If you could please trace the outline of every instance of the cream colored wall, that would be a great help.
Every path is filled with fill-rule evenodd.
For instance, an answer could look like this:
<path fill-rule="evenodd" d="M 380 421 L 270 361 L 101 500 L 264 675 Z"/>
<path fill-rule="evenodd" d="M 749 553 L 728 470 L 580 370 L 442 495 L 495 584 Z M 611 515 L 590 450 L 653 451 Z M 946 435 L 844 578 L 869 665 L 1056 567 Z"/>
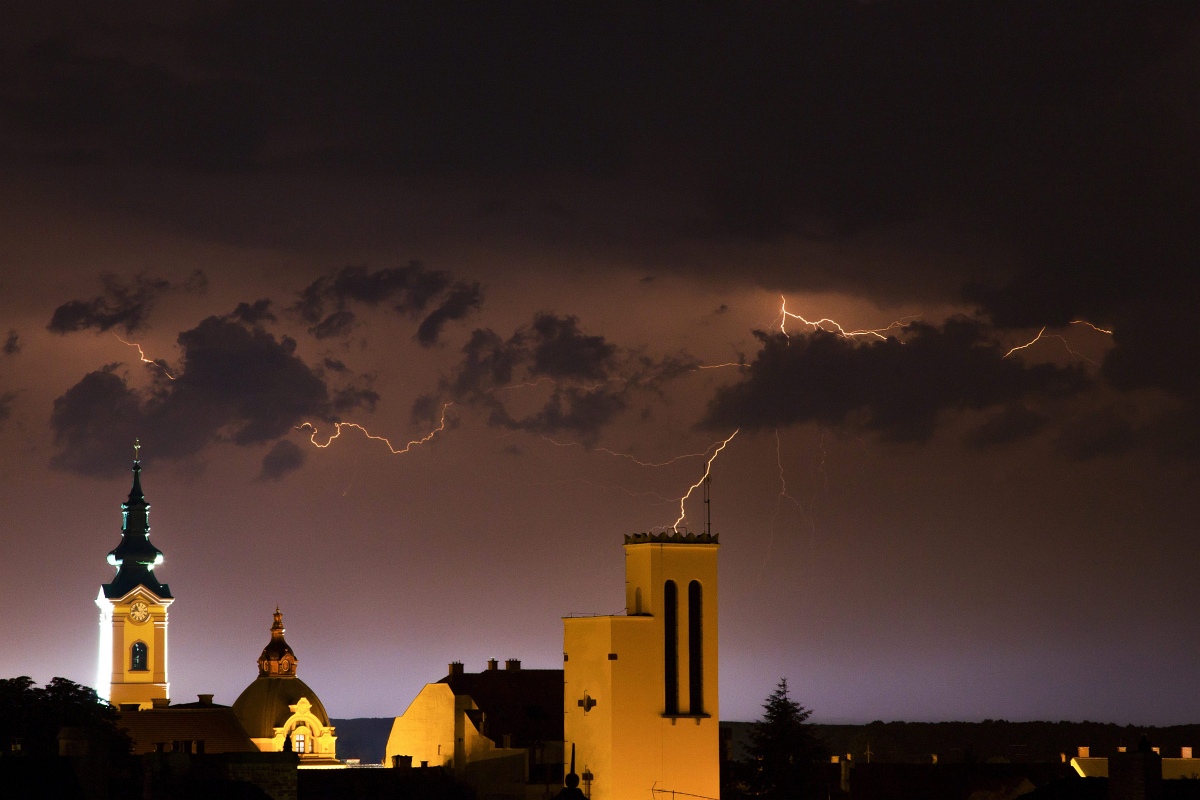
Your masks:
<path fill-rule="evenodd" d="M 1162 771 L 1164 779 L 1187 779 L 1200 777 L 1200 759 L 1168 758 L 1162 758 Z M 1108 777 L 1108 757 L 1099 757 L 1081 758 L 1077 757 L 1071 759 L 1070 764 L 1081 777 Z"/>
<path fill-rule="evenodd" d="M 582 775 L 586 766 L 593 773 L 592 800 L 648 796 L 653 788 L 715 798 L 719 796 L 719 707 L 718 694 L 717 545 L 694 543 L 642 543 L 625 545 L 627 616 L 564 619 L 565 738 L 567 759 L 573 742 L 577 749 L 577 772 Z M 689 715 L 688 654 L 688 584 L 694 579 L 702 583 L 702 650 L 705 667 L 704 717 Z M 665 717 L 663 585 L 673 579 L 678 586 L 678 680 L 680 717 Z M 586 691 L 597 703 L 586 714 L 577 704 Z M 641 614 L 637 616 L 639 589 Z"/>
<path fill-rule="evenodd" d="M 385 765 L 391 766 L 394 755 L 411 755 L 415 766 L 426 760 L 430 766 L 453 766 L 457 725 L 463 729 L 459 734 L 465 737 L 472 732 L 477 733 L 465 714 L 459 714 L 456 699 L 449 686 L 443 683 L 432 683 L 425 686 L 401 716 L 395 719 L 385 750 Z"/>
<path fill-rule="evenodd" d="M 606 657 L 612 650 L 612 623 L 621 618 L 605 617 L 564 618 L 564 736 L 565 740 L 564 759 L 569 770 L 571 748 L 574 744 L 576 753 L 576 772 L 581 775 L 588 770 L 601 779 L 593 785 L 591 797 L 596 800 L 612 797 L 600 786 L 610 787 L 613 779 L 613 718 L 612 663 Z M 586 695 L 597 703 L 587 712 L 577 704 Z"/>
<path fill-rule="evenodd" d="M 141 708 L 150 708 L 155 699 L 169 699 L 168 662 L 168 607 L 174 599 L 161 599 L 139 587 L 124 598 L 116 600 L 105 598 L 102 590 L 96 601 L 101 610 L 100 623 L 102 627 L 100 647 L 108 649 L 108 700 L 115 705 L 138 703 Z M 130 671 L 131 646 L 139 640 L 147 645 L 147 671 Z M 138 600 L 147 603 L 151 617 L 143 623 L 134 622 L 129 616 L 130 607 Z M 101 667 L 99 679 L 103 678 L 104 671 Z"/>

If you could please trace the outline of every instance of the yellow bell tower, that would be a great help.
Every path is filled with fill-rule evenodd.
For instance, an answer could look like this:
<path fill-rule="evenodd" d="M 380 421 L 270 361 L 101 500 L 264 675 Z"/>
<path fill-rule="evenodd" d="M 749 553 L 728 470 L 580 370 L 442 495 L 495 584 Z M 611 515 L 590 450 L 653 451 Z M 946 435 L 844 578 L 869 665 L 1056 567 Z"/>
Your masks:
<path fill-rule="evenodd" d="M 564 724 L 567 749 L 575 748 L 582 771 L 578 776 L 590 800 L 620 800 L 624 798 L 685 796 L 715 798 L 719 796 L 719 739 L 717 579 L 718 536 L 710 533 L 691 534 L 672 531 L 625 536 L 626 615 L 564 618 Z"/>
<path fill-rule="evenodd" d="M 108 562 L 118 570 L 112 582 L 102 585 L 95 602 L 100 610 L 100 635 L 96 689 L 99 695 L 115 705 L 136 703 L 142 708 L 150 708 L 156 700 L 169 700 L 168 663 L 168 607 L 174 600 L 167 585 L 159 582 L 153 572 L 154 567 L 163 562 L 163 554 L 149 540 L 150 529 L 148 519 L 150 507 L 143 494 L 140 482 L 139 442 L 135 444 L 132 487 L 126 502 L 122 504 L 123 525 L 121 543 L 107 555 Z"/>

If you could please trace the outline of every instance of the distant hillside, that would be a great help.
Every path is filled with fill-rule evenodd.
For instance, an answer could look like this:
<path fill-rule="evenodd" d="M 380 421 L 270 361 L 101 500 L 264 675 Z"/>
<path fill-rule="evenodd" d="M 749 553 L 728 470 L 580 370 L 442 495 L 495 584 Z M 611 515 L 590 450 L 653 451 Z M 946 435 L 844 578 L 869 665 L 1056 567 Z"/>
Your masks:
<path fill-rule="evenodd" d="M 385 754 L 386 744 L 394 719 L 393 717 L 377 718 L 331 719 L 331 723 L 336 729 L 337 743 L 337 754 L 339 759 L 358 758 L 364 764 L 375 764 L 382 763 Z"/>

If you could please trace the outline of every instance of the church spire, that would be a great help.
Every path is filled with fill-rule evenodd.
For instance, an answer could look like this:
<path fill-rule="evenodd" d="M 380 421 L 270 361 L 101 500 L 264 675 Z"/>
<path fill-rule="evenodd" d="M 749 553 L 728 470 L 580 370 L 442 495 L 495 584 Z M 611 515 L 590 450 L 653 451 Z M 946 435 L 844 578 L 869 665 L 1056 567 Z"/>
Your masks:
<path fill-rule="evenodd" d="M 111 597 L 121 597 L 137 585 L 145 586 L 163 599 L 171 597 L 168 586 L 159 582 L 153 574 L 153 567 L 163 562 L 163 553 L 149 541 L 150 527 L 148 520 L 150 505 L 146 500 L 140 482 L 140 441 L 135 440 L 135 459 L 133 463 L 133 481 L 127 500 L 121 506 L 123 521 L 121 542 L 107 556 L 108 563 L 117 567 L 117 573 L 112 583 L 104 585 L 105 595 Z"/>
<path fill-rule="evenodd" d="M 285 629 L 282 622 L 282 615 L 278 605 L 273 616 L 273 623 L 271 629 L 271 639 L 259 657 L 260 677 L 296 677 L 296 670 L 298 659 L 284 638 Z"/>

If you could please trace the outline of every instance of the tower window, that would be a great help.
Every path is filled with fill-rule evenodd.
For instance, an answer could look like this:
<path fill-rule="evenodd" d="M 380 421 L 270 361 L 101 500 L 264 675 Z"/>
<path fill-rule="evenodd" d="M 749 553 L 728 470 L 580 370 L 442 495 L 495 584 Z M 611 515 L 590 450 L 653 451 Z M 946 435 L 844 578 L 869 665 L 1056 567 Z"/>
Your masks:
<path fill-rule="evenodd" d="M 702 588 L 699 582 L 694 580 L 689 583 L 688 592 L 688 602 L 689 692 L 689 712 L 694 715 L 703 714 L 703 661 Z"/>
<path fill-rule="evenodd" d="M 677 715 L 679 710 L 678 685 L 678 604 L 676 582 L 667 580 L 664 587 L 664 669 L 665 715 Z"/>
<path fill-rule="evenodd" d="M 147 664 L 148 660 L 148 649 L 145 643 L 138 641 L 131 646 L 130 671 L 146 671 L 148 668 Z"/>

